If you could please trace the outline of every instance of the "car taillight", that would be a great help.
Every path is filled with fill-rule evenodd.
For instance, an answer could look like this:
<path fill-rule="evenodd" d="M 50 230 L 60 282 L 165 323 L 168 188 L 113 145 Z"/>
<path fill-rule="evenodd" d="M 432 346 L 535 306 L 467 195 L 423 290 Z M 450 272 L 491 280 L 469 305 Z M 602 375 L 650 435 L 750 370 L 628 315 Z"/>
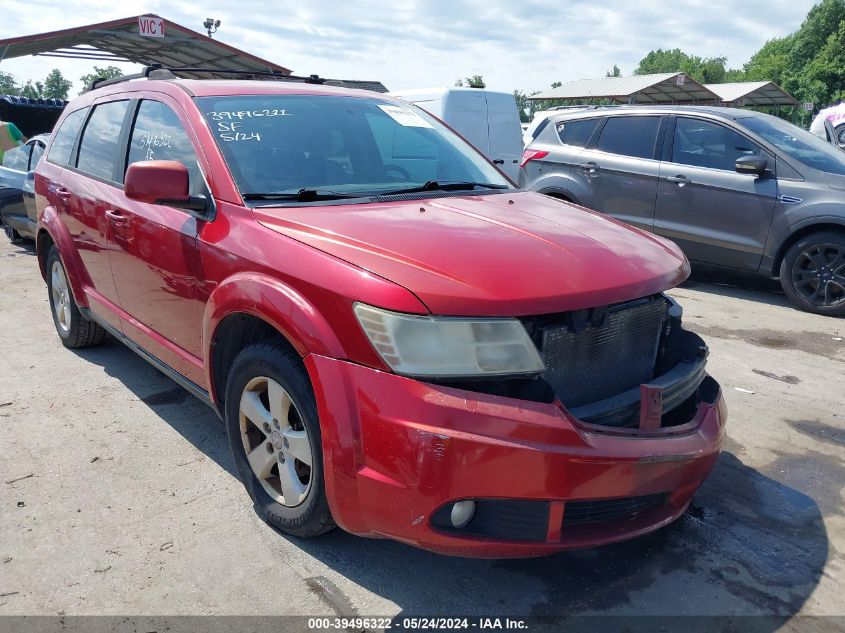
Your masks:
<path fill-rule="evenodd" d="M 520 167 L 524 167 L 529 161 L 543 158 L 548 155 L 549 152 L 540 150 L 527 149 L 523 152 L 520 163 Z"/>

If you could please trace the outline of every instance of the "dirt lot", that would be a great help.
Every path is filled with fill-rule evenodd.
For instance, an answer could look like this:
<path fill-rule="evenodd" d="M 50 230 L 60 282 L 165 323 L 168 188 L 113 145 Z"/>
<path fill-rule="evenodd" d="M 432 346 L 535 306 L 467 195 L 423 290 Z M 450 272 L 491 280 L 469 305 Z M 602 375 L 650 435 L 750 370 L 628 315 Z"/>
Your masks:
<path fill-rule="evenodd" d="M 45 290 L 32 249 L 2 242 L 0 254 L 0 614 L 323 614 L 328 615 L 463 614 L 559 617 L 576 614 L 767 614 L 783 616 L 845 614 L 845 512 L 843 506 L 845 427 L 845 321 L 797 313 L 776 293 L 692 282 L 673 293 L 684 306 L 687 325 L 702 334 L 711 346 L 710 371 L 723 385 L 730 412 L 728 447 L 688 514 L 669 528 L 632 542 L 537 560 L 491 561 L 451 559 L 392 542 L 357 538 L 338 530 L 316 541 L 302 541 L 277 535 L 257 518 L 235 474 L 222 425 L 211 411 L 116 341 L 78 354 L 64 349 L 53 331 Z M 831 620 L 816 620 L 812 628 L 829 629 Z"/>

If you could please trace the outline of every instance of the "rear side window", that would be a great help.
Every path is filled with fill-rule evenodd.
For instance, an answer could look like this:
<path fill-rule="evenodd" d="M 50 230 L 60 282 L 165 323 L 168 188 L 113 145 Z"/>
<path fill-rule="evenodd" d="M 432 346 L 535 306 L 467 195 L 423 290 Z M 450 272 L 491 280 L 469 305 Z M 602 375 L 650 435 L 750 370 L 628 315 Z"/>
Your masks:
<path fill-rule="evenodd" d="M 759 154 L 760 148 L 743 136 L 724 126 L 708 121 L 681 117 L 677 119 L 672 151 L 672 163 L 731 171 L 735 171 L 735 161 L 740 157 Z"/>
<path fill-rule="evenodd" d="M 131 135 L 127 165 L 138 162 L 154 160 L 172 160 L 180 162 L 188 168 L 190 190 L 193 195 L 204 193 L 204 185 L 194 148 L 177 115 L 170 107 L 163 103 L 150 100 L 143 100 L 139 108 Z"/>
<path fill-rule="evenodd" d="M 580 147 L 585 147 L 589 141 L 598 124 L 599 119 L 584 119 L 586 120 L 562 121 L 556 123 L 556 131 L 562 143 L 573 146 Z"/>
<path fill-rule="evenodd" d="M 60 127 L 55 134 L 48 156 L 49 161 L 59 165 L 67 165 L 70 159 L 74 143 L 88 113 L 88 108 L 84 108 L 71 113 L 65 118 Z"/>
<path fill-rule="evenodd" d="M 31 145 L 24 145 L 7 150 L 3 156 L 3 160 L 2 163 L 3 167 L 13 170 L 26 172 L 31 149 Z"/>
<path fill-rule="evenodd" d="M 85 128 L 80 145 L 77 168 L 93 176 L 110 181 L 114 181 L 114 167 L 118 160 L 118 144 L 123 121 L 128 107 L 128 101 L 116 101 L 95 106 L 91 116 Z"/>
<path fill-rule="evenodd" d="M 617 116 L 609 117 L 602 131 L 596 149 L 607 152 L 627 156 L 648 159 L 653 158 L 660 118 L 655 116 Z"/>

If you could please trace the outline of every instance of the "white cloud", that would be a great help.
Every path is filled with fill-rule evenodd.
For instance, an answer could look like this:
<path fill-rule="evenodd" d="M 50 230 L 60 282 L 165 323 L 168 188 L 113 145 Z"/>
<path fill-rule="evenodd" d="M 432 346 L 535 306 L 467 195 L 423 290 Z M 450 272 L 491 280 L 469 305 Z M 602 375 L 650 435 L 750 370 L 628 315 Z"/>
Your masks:
<path fill-rule="evenodd" d="M 287 0 L 272 3 L 260 0 L 206 0 L 200 10 L 194 2 L 174 0 L 97 0 L 56 2 L 52 0 L 3 0 L 3 19 L 0 23 L 0 39 L 152 12 L 200 32 L 203 19 L 210 16 L 223 20 L 217 38 L 305 75 L 379 80 L 392 89 L 453 84 L 455 78 L 483 74 L 489 87 L 508 91 L 517 88 L 528 91 L 547 88 L 551 82 L 601 76 L 616 63 L 627 75 L 650 49 L 676 47 L 701 56 L 727 56 L 729 66 L 741 66 L 766 40 L 796 30 L 814 2 L 806 0 L 737 3 L 732 0 L 645 0 L 635 3 L 574 0 L 558 4 L 536 0 L 509 2 L 498 0 L 395 0 L 391 5 L 371 0 L 343 3 L 313 0 L 306 6 Z M 19 80 L 41 78 L 55 66 L 73 80 L 90 71 L 95 62 L 31 57 L 0 61 L 0 70 L 15 74 Z"/>

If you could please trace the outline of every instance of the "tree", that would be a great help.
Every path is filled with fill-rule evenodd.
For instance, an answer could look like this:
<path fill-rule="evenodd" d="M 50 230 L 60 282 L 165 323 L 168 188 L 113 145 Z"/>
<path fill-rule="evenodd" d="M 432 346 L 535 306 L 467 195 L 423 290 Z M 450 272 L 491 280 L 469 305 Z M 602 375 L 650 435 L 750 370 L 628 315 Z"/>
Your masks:
<path fill-rule="evenodd" d="M 19 94 L 23 96 L 35 99 L 43 98 L 50 99 L 67 99 L 72 82 L 64 77 L 58 69 L 53 69 L 47 76 L 44 81 L 38 81 L 28 80 L 20 87 Z"/>
<path fill-rule="evenodd" d="M 551 88 L 553 89 L 561 87 L 563 85 L 562 82 L 558 81 L 556 81 L 551 84 Z"/>
<path fill-rule="evenodd" d="M 477 88 L 481 89 L 485 88 L 485 84 L 481 75 L 473 75 L 472 77 L 468 77 L 463 81 L 467 87 L 473 88 Z"/>
<path fill-rule="evenodd" d="M 0 71 L 0 95 L 19 95 L 21 89 L 11 74 Z"/>
<path fill-rule="evenodd" d="M 38 81 L 34 83 L 30 80 L 27 80 L 25 84 L 21 87 L 20 94 L 23 96 L 34 99 L 42 98 L 43 94 L 43 83 Z"/>
<path fill-rule="evenodd" d="M 45 79 L 41 90 L 43 98 L 54 99 L 58 99 L 67 100 L 72 82 L 64 77 L 58 69 L 53 69 Z"/>
<path fill-rule="evenodd" d="M 619 77 L 621 76 L 621 72 L 619 66 L 614 64 L 613 69 L 606 72 L 606 77 Z"/>
<path fill-rule="evenodd" d="M 463 87 L 464 83 L 462 79 L 459 78 L 455 80 L 454 86 L 457 87 Z"/>
<path fill-rule="evenodd" d="M 790 35 L 785 37 L 768 40 L 750 59 L 744 66 L 744 81 L 772 81 L 779 85 L 783 83 L 784 75 L 787 70 L 787 56 L 792 47 L 794 37 Z"/>
<path fill-rule="evenodd" d="M 81 94 L 86 90 L 88 85 L 97 78 L 110 79 L 122 76 L 124 74 L 122 70 L 115 66 L 100 67 L 94 66 L 92 72 L 80 77 L 80 81 L 82 85 Z"/>
<path fill-rule="evenodd" d="M 638 75 L 681 72 L 701 83 L 719 83 L 723 81 L 727 72 L 725 65 L 727 61 L 726 57 L 718 57 L 702 58 L 698 56 L 688 54 L 678 48 L 670 50 L 659 49 L 651 51 L 641 60 L 634 73 Z"/>

